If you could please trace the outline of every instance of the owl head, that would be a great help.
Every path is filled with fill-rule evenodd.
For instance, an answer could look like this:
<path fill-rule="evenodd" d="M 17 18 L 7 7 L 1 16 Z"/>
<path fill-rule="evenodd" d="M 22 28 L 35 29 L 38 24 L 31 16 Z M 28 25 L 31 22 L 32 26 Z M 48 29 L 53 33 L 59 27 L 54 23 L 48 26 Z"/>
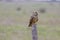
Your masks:
<path fill-rule="evenodd" d="M 38 12 L 33 12 L 34 17 L 35 16 L 38 16 Z"/>

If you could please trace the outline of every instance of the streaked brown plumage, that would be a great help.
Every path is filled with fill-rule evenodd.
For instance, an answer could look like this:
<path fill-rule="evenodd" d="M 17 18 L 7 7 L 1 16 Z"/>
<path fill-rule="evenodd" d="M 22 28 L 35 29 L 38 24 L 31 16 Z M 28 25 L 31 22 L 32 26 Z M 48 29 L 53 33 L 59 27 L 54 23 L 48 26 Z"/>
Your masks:
<path fill-rule="evenodd" d="M 32 27 L 32 25 L 36 23 L 38 21 L 38 17 L 37 12 L 35 15 L 31 17 L 30 21 L 28 26 L 31 27 Z"/>

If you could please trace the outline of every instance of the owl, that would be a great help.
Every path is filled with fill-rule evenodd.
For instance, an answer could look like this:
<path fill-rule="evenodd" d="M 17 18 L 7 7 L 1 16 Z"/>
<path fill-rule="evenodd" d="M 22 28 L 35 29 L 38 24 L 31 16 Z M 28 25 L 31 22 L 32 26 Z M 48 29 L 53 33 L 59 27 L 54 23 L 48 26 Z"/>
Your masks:
<path fill-rule="evenodd" d="M 32 27 L 32 25 L 36 23 L 38 20 L 38 13 L 36 12 L 34 12 L 33 16 L 31 16 L 28 27 Z"/>

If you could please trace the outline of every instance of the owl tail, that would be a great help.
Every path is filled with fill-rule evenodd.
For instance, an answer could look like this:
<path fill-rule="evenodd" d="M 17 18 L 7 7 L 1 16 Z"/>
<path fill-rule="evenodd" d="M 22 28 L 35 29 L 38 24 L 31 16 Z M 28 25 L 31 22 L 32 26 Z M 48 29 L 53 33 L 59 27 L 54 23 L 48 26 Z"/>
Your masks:
<path fill-rule="evenodd" d="M 28 27 L 32 27 L 32 23 L 30 22 L 28 26 Z"/>
<path fill-rule="evenodd" d="M 33 25 L 29 24 L 28 27 L 31 27 Z"/>

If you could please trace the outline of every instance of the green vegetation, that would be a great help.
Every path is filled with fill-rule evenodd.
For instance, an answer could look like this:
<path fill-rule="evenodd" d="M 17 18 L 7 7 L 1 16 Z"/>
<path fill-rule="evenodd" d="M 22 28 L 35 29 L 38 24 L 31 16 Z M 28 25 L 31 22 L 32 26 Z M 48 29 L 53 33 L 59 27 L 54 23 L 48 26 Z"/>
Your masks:
<path fill-rule="evenodd" d="M 0 3 L 0 40 L 32 40 L 32 35 L 31 35 L 31 28 L 29 28 L 27 26 L 28 25 L 29 18 L 31 16 L 32 13 L 30 13 L 33 9 L 38 10 L 38 9 L 43 7 L 44 8 L 50 9 L 50 12 L 47 12 L 44 14 L 39 13 L 39 21 L 37 26 L 37 31 L 38 31 L 38 40 L 60 40 L 60 25 L 49 25 L 49 24 L 42 24 L 40 23 L 41 21 L 47 20 L 46 22 L 48 21 L 49 18 L 58 18 L 59 19 L 60 18 L 59 14 L 57 14 L 56 13 L 54 14 L 55 11 L 54 10 L 56 10 L 57 9 L 57 5 L 53 5 L 56 6 L 55 8 L 56 8 L 56 9 L 53 10 L 54 7 L 48 4 L 44 4 L 44 3 L 43 4 L 42 3 L 40 4 L 37 3 L 37 4 L 19 4 L 18 5 L 14 3 Z M 20 11 L 18 11 L 16 9 L 19 6 L 21 7 L 21 10 Z M 49 8 L 48 8 L 49 7 Z M 52 10 L 51 10 L 52 9 Z M 48 11 L 48 10 L 47 10 Z M 53 10 L 53 11 L 52 10 Z"/>

